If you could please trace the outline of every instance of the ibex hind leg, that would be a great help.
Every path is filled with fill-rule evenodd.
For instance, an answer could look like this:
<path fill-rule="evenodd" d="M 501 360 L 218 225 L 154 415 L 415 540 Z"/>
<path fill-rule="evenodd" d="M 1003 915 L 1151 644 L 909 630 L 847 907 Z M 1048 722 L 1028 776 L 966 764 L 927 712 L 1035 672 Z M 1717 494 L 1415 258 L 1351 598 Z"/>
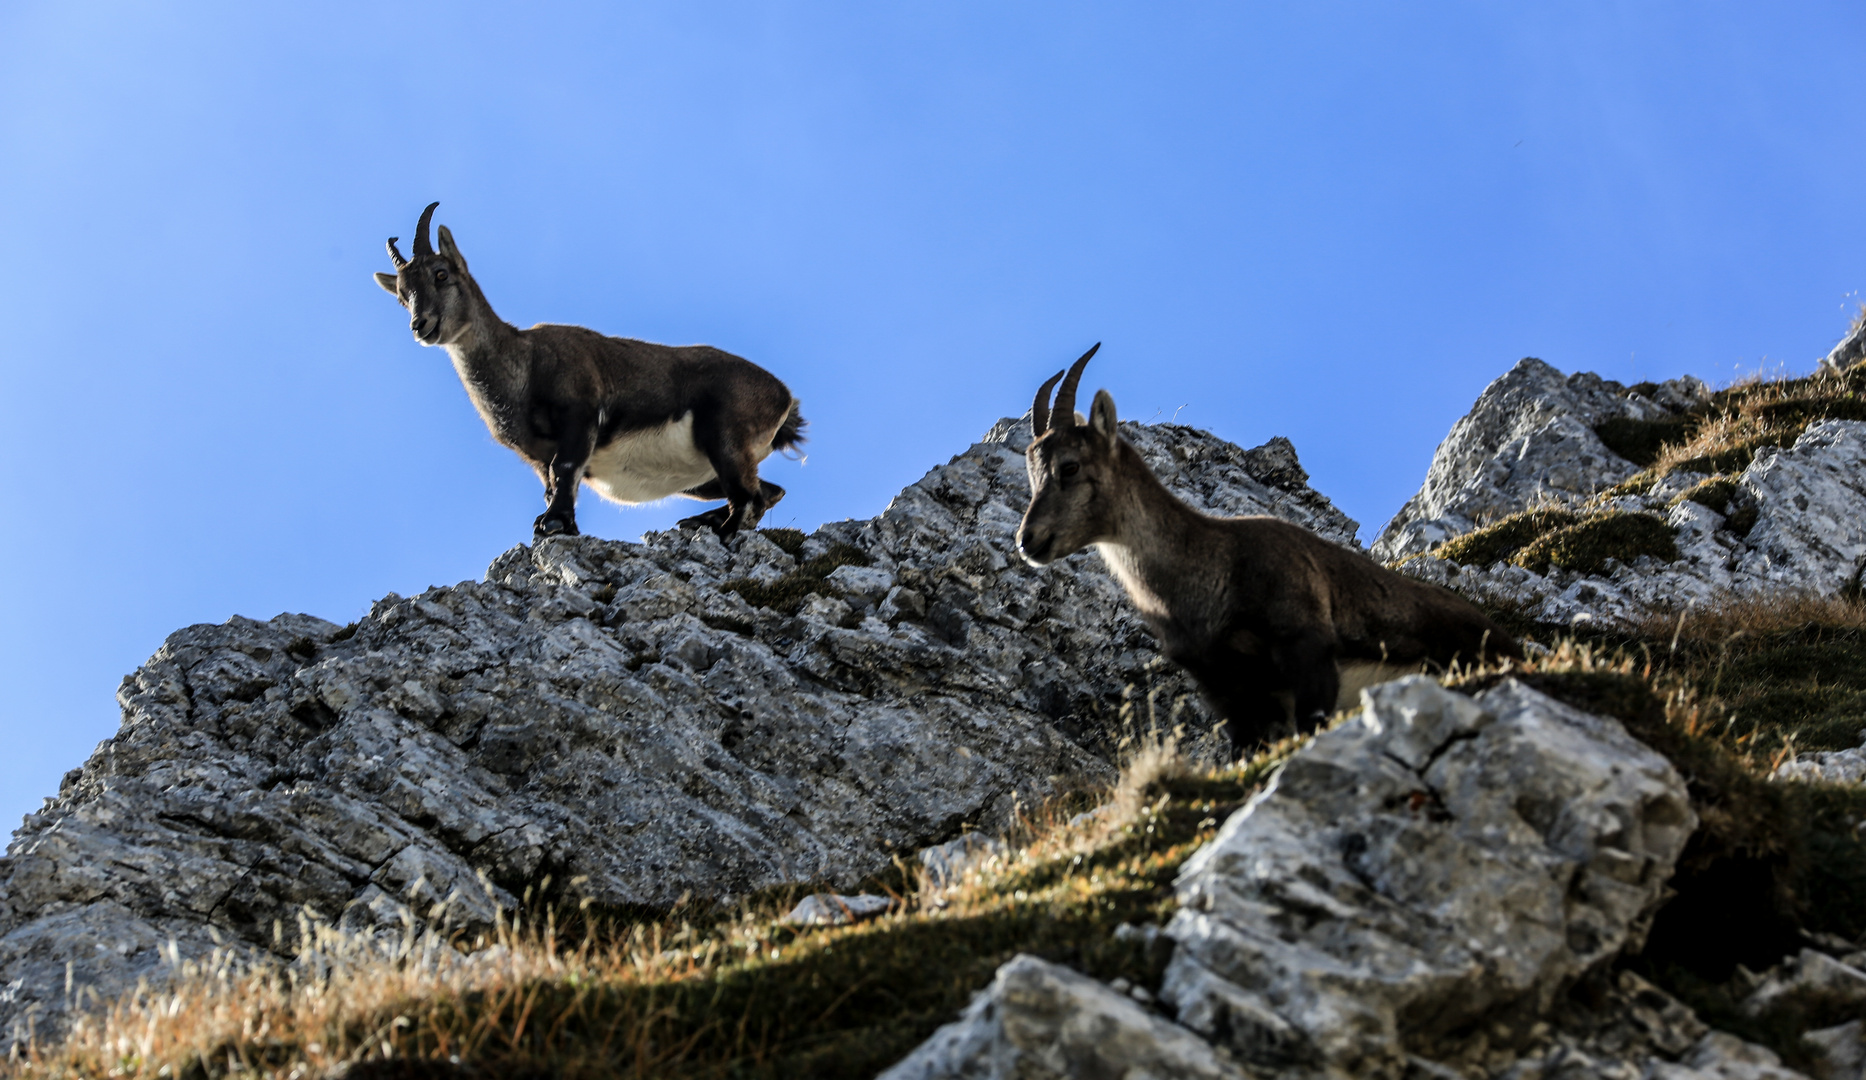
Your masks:
<path fill-rule="evenodd" d="M 1196 659 L 1173 657 L 1193 675 L 1210 705 L 1224 720 L 1234 759 L 1241 757 L 1264 743 L 1294 733 L 1290 710 L 1274 668 L 1261 657 L 1226 651 L 1214 657 Z"/>
<path fill-rule="evenodd" d="M 732 512 L 732 506 L 728 504 L 679 520 L 676 526 L 680 528 L 707 528 L 718 531 L 729 518 Z M 727 498 L 724 486 L 716 479 L 679 493 L 686 497 L 707 501 Z M 785 491 L 782 487 L 760 479 L 759 485 L 766 512 L 785 496 Z"/>

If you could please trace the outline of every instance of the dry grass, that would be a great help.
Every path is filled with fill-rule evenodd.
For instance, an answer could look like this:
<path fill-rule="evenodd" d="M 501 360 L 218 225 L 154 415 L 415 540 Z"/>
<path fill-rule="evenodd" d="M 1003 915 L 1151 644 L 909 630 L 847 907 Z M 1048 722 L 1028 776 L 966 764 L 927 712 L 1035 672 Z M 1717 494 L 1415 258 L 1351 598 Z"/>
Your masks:
<path fill-rule="evenodd" d="M 1186 763 L 1172 740 L 1142 737 L 1098 812 L 1083 815 L 1083 799 L 1060 801 L 1019 817 L 1009 847 L 938 890 L 905 864 L 867 888 L 892 891 L 900 902 L 893 914 L 853 927 L 798 929 L 780 921 L 796 894 L 757 896 L 728 911 L 605 913 L 588 906 L 540 906 L 470 939 L 409 933 L 380 939 L 341 933 L 308 917 L 301 922 L 298 961 L 250 963 L 228 952 L 178 967 L 174 984 L 140 990 L 84 1017 L 64 1042 L 36 1048 L 0 1071 L 22 1077 L 325 1077 L 353 1065 L 355 1077 L 422 1076 L 700 1077 L 873 1076 L 949 1019 L 1010 955 L 1029 951 L 1094 975 L 1157 989 L 1162 957 L 1112 933 L 1120 923 L 1159 923 L 1171 915 L 1176 870 L 1303 740 L 1291 738 L 1234 767 L 1210 771 Z M 1735 963 L 1764 964 L 1792 947 L 1799 926 L 1853 936 L 1866 932 L 1866 848 L 1852 823 L 1866 818 L 1866 793 L 1762 779 L 1790 749 L 1852 744 L 1866 715 L 1866 605 L 1787 594 L 1741 598 L 1651 621 L 1632 634 L 1552 635 L 1529 659 L 1449 672 L 1446 684 L 1471 693 L 1510 676 L 1586 710 L 1617 717 L 1685 774 L 1701 824 L 1674 879 L 1680 895 L 1655 924 L 1642 972 L 1713 1010 Z"/>
<path fill-rule="evenodd" d="M 296 962 L 248 961 L 230 952 L 177 966 L 173 985 L 142 989 L 82 1018 L 62 1044 L 36 1048 L 0 1071 L 18 1077 L 322 1077 L 354 1065 L 358 1076 L 872 1076 L 948 1020 L 1017 951 L 1042 955 L 1104 978 L 1122 977 L 1158 988 L 1160 958 L 1112 935 L 1119 922 L 1155 922 L 1170 915 L 1176 869 L 1297 745 L 1292 739 L 1238 767 L 1195 771 L 1167 744 L 1141 747 L 1101 811 L 1085 816 L 1064 803 L 1019 817 L 1011 850 L 976 864 L 943 890 L 901 866 L 891 880 L 898 910 L 872 922 L 837 928 L 796 928 L 780 921 L 795 895 L 755 898 L 729 913 L 672 912 L 644 920 L 608 919 L 584 905 L 511 918 L 471 941 L 409 931 L 386 941 L 347 933 L 307 917 L 299 925 L 301 947 Z"/>
<path fill-rule="evenodd" d="M 1638 626 L 1639 636 L 1648 639 L 1721 646 L 1746 636 L 1775 634 L 1815 626 L 1836 630 L 1866 630 L 1866 605 L 1857 597 L 1820 595 L 1794 589 L 1755 594 L 1736 594 L 1702 607 L 1691 607 L 1677 613 L 1651 613 Z"/>

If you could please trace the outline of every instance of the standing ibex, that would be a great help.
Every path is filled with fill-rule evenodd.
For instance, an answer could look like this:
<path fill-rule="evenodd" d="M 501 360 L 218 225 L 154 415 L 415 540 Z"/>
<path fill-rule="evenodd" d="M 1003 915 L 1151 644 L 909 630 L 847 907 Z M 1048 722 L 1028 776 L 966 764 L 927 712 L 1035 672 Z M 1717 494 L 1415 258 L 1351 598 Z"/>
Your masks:
<path fill-rule="evenodd" d="M 434 202 L 420 216 L 411 259 L 403 259 L 392 237 L 386 245 L 397 273 L 375 273 L 377 282 L 411 312 L 411 331 L 422 345 L 442 345 L 494 438 L 524 456 L 544 482 L 548 509 L 534 521 L 534 535 L 576 534 L 575 505 L 579 481 L 586 480 L 599 494 L 623 504 L 644 503 L 676 494 L 728 504 L 678 522 L 681 527 L 711 527 L 721 536 L 752 526 L 784 495 L 784 489 L 758 478 L 757 466 L 768 454 L 801 444 L 804 423 L 798 404 L 782 381 L 748 361 L 708 346 L 668 346 L 603 335 L 577 326 L 541 324 L 522 331 L 497 317 L 474 280 L 447 226 L 440 225 L 438 253 L 428 239 Z"/>
<path fill-rule="evenodd" d="M 1473 606 L 1446 589 L 1406 577 L 1295 525 L 1271 516 L 1217 518 L 1196 511 L 1171 494 L 1118 432 L 1115 404 L 1106 390 L 1097 392 L 1086 424 L 1075 414 L 1076 383 L 1097 346 L 1043 384 L 1032 407 L 1033 441 L 1025 454 L 1033 495 L 1018 534 L 1018 547 L 1028 562 L 1040 566 L 1095 545 L 1170 657 L 1190 672 L 1225 718 L 1235 752 L 1284 729 L 1291 718 L 1279 697 L 1293 695 L 1295 724 L 1305 731 L 1345 702 L 1343 692 L 1425 666 L 1521 656 L 1516 642 Z M 1052 410 L 1048 394 L 1063 379 Z"/>

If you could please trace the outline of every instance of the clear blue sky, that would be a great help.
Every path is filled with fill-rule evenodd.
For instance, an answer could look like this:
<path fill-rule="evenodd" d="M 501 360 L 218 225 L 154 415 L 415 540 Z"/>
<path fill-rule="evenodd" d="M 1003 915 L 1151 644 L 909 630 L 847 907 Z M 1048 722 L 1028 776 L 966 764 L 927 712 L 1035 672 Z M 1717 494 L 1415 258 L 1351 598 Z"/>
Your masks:
<path fill-rule="evenodd" d="M 440 351 L 414 345 L 403 313 L 369 278 L 433 199 L 500 314 L 519 325 L 558 320 L 667 343 L 708 342 L 762 363 L 794 387 L 813 426 L 808 465 L 774 462 L 766 474 L 792 491 L 767 524 L 804 526 L 881 511 L 892 494 L 1028 403 L 1036 382 L 1100 339 L 1092 375 L 1133 419 L 1178 416 L 1245 445 L 1289 435 L 1315 479 L 1371 535 L 1418 485 L 1435 445 L 1484 384 L 1524 354 L 1629 381 L 1692 372 L 1716 382 L 1766 363 L 1804 370 L 1837 339 L 1866 276 L 1861 219 L 1866 11 L 1856 3 L 640 4 L 113 4 L 0 0 L 0 545 L 7 570 L 0 634 L 0 818 L 10 826 L 118 725 L 114 687 L 177 626 L 293 610 L 347 622 L 381 594 L 471 578 L 528 531 L 542 498 L 530 470 L 488 438 Z M 584 531 L 631 539 L 698 505 L 625 510 L 584 501 Z"/>

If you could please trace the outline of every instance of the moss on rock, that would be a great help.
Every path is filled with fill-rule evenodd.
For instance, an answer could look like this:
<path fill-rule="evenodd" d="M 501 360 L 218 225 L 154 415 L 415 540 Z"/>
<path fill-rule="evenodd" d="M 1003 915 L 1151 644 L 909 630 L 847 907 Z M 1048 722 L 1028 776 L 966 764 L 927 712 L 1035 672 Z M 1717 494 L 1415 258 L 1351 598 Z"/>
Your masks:
<path fill-rule="evenodd" d="M 834 543 L 825 552 L 805 561 L 794 571 L 770 582 L 761 582 L 744 578 L 725 582 L 720 587 L 722 591 L 734 592 L 753 606 L 794 614 L 810 594 L 828 595 L 832 590 L 824 584 L 827 576 L 840 566 L 851 565 L 864 567 L 872 565 L 872 559 L 858 549 L 844 543 Z"/>
<path fill-rule="evenodd" d="M 1489 566 L 1507 560 L 1516 552 L 1551 531 L 1572 525 L 1579 519 L 1572 511 L 1556 508 L 1543 508 L 1518 513 L 1453 539 L 1427 554 L 1463 565 Z"/>
<path fill-rule="evenodd" d="M 1603 515 L 1545 533 L 1516 552 L 1509 561 L 1538 573 L 1546 573 L 1552 566 L 1589 575 L 1603 572 L 1609 558 L 1628 564 L 1645 554 L 1669 562 L 1679 558 L 1673 528 L 1653 514 L 1616 512 Z"/>

